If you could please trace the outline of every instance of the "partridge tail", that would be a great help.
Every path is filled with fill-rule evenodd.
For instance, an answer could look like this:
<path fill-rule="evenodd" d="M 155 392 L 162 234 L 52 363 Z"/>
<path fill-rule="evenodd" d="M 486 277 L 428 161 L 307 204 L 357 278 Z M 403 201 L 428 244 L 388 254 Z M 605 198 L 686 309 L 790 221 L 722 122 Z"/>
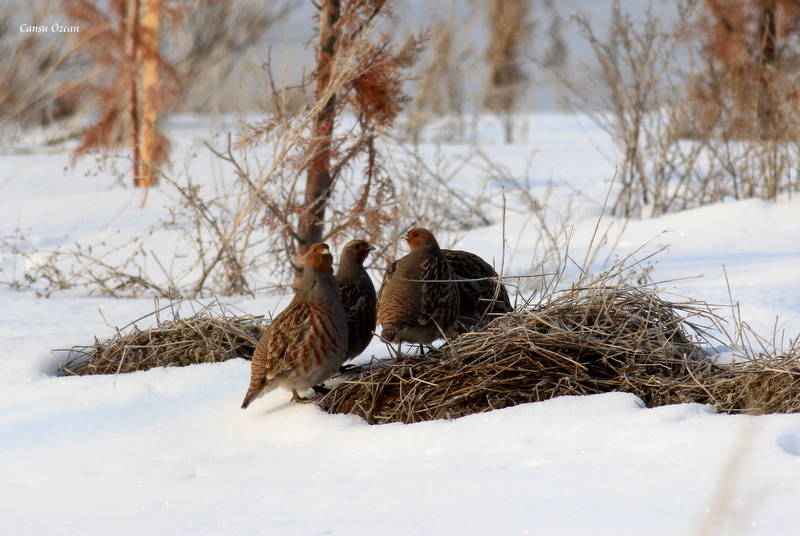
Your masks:
<path fill-rule="evenodd" d="M 388 342 L 393 342 L 397 332 L 396 328 L 392 325 L 384 325 L 381 334 L 381 338 Z"/>
<path fill-rule="evenodd" d="M 259 383 L 251 383 L 247 393 L 242 403 L 241 409 L 245 409 L 255 400 L 274 390 L 278 386 L 278 382 L 273 381 L 269 382 L 264 381 Z"/>

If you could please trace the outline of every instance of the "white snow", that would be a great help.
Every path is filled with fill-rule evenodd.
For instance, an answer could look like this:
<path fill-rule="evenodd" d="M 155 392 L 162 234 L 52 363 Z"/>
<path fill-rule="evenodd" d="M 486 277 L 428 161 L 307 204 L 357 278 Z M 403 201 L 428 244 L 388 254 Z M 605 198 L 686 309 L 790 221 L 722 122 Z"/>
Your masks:
<path fill-rule="evenodd" d="M 154 310 L 153 298 L 117 299 L 88 296 L 85 288 L 59 292 L 46 299 L 2 285 L 0 289 L 0 534 L 136 534 L 399 534 L 673 535 L 706 534 L 793 535 L 800 524 L 800 415 L 736 416 L 715 414 L 710 406 L 688 404 L 648 409 L 631 394 L 566 397 L 448 421 L 372 426 L 353 416 L 327 415 L 313 405 L 295 405 L 286 391 L 274 391 L 244 411 L 239 408 L 249 381 L 249 363 L 243 360 L 114 376 L 60 377 L 52 350 L 87 344 Z M 607 255 L 622 257 L 647 244 L 637 258 L 667 247 L 652 259 L 652 276 L 667 292 L 723 305 L 738 301 L 743 318 L 759 333 L 770 338 L 776 325 L 793 339 L 800 331 L 800 199 L 784 198 L 775 203 L 756 200 L 723 203 L 648 220 L 626 221 L 604 217 L 600 226 L 620 241 L 613 252 L 608 245 L 593 267 L 600 270 Z M 50 249 L 77 241 L 87 244 L 136 236 L 155 226 L 172 200 L 167 187 L 152 191 L 143 210 L 138 192 L 124 188 L 89 157 L 68 170 L 69 148 L 45 149 L 40 138 L 25 139 L 26 151 L 7 150 L 0 158 L 0 235 L 9 236 L 19 227 L 37 248 Z M 483 120 L 475 136 L 481 149 L 518 179 L 528 177 L 533 195 L 541 198 L 552 183 L 551 219 L 568 218 L 572 234 L 569 254 L 580 261 L 586 255 L 614 169 L 609 139 L 586 121 L 556 114 L 530 115 L 526 143 L 503 145 L 498 125 Z M 523 274 L 533 263 L 538 225 L 515 198 L 508 200 L 506 274 Z M 455 236 L 456 245 L 500 262 L 503 230 L 499 206 L 491 210 L 495 225 Z M 179 118 L 170 126 L 179 158 L 188 158 L 210 130 L 198 118 Z M 261 293 L 252 298 L 222 299 L 251 314 L 277 313 L 289 299 Z M 428 159 L 439 150 L 447 159 L 471 150 L 467 145 L 423 145 L 420 152 Z M 212 181 L 207 153 L 189 161 L 194 180 Z M 175 249 L 175 237 L 155 239 L 150 245 L 166 257 Z M 714 521 L 723 492 L 731 493 L 720 520 Z M 478 182 L 477 170 L 465 169 L 457 180 Z M 387 350 L 374 341 L 369 352 L 384 356 Z"/>

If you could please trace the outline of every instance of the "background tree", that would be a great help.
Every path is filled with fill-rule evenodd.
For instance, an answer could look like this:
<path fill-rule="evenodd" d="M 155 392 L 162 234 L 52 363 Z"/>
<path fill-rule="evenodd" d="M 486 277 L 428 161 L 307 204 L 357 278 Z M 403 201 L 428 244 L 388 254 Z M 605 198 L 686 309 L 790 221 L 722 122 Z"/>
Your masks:
<path fill-rule="evenodd" d="M 468 24 L 454 15 L 452 5 L 444 18 L 431 23 L 430 32 L 432 37 L 428 56 L 419 72 L 417 85 L 408 119 L 408 132 L 415 142 L 419 142 L 421 132 L 432 117 L 441 117 L 451 114 L 459 118 L 463 114 L 466 101 L 465 81 L 468 68 L 472 63 L 473 52 L 470 46 L 464 47 L 462 37 Z"/>
<path fill-rule="evenodd" d="M 83 28 L 91 37 L 82 41 L 80 51 L 96 71 L 91 81 L 85 80 L 69 85 L 72 93 L 87 92 L 95 97 L 99 111 L 98 120 L 87 130 L 74 154 L 76 158 L 93 148 L 114 148 L 129 141 L 132 147 L 133 177 L 135 186 L 149 187 L 155 184 L 154 165 L 167 161 L 169 146 L 167 138 L 157 130 L 159 111 L 166 113 L 176 106 L 182 93 L 182 86 L 178 74 L 159 53 L 159 35 L 162 12 L 167 12 L 174 23 L 181 14 L 178 4 L 167 4 L 158 0 L 111 0 L 106 3 L 93 0 L 62 0 L 62 8 L 73 23 Z"/>
<path fill-rule="evenodd" d="M 423 38 L 411 37 L 401 47 L 392 47 L 386 34 L 372 38 L 376 23 L 391 16 L 387 0 L 323 0 L 319 7 L 319 28 L 316 71 L 311 75 L 315 85 L 315 104 L 311 111 L 311 134 L 304 159 L 306 174 L 304 198 L 299 210 L 299 221 L 296 233 L 296 286 L 302 278 L 302 258 L 312 245 L 347 229 L 365 229 L 378 223 L 375 219 L 385 218 L 379 201 L 392 189 L 391 180 L 379 164 L 376 140 L 379 134 L 392 126 L 403 105 L 408 101 L 402 90 L 402 71 L 412 65 L 421 49 Z M 363 179 L 354 203 L 345 219 L 337 221 L 325 231 L 326 211 L 337 180 L 345 169 L 361 156 L 365 157 Z M 334 134 L 346 105 L 350 107 L 356 118 L 355 130 L 341 139 Z M 373 207 L 367 206 L 372 196 Z"/>
<path fill-rule="evenodd" d="M 798 68 L 800 64 L 800 3 L 795 0 L 705 0 L 700 21 L 703 60 L 706 64 L 705 72 L 698 80 L 696 88 L 699 103 L 706 103 L 702 116 L 707 127 L 723 119 L 723 126 L 729 134 L 736 137 L 770 139 L 785 138 L 797 124 L 800 95 L 798 91 Z"/>
<path fill-rule="evenodd" d="M 513 124 L 511 116 L 517 109 L 520 99 L 524 94 L 529 79 L 523 67 L 524 57 L 532 41 L 534 25 L 531 20 L 531 0 L 484 0 L 488 11 L 489 37 L 485 59 L 489 70 L 484 100 L 484 107 L 503 118 L 506 142 L 511 143 L 513 135 Z"/>
<path fill-rule="evenodd" d="M 132 36 L 134 46 L 129 53 L 139 56 L 140 71 L 133 81 L 131 99 L 135 110 L 135 100 L 141 101 L 141 115 L 139 121 L 134 122 L 134 186 L 148 188 L 154 186 L 157 181 L 154 165 L 158 162 L 164 162 L 168 159 L 165 153 L 166 138 L 158 133 L 159 97 L 159 50 L 160 0 L 129 0 L 129 4 L 138 5 L 141 16 L 132 18 L 133 26 Z M 139 153 L 137 158 L 137 148 Z M 137 138 L 140 142 L 136 143 Z"/>
<path fill-rule="evenodd" d="M 252 5 L 240 0 L 62 0 L 61 7 L 73 24 L 81 28 L 77 50 L 91 70 L 63 84 L 62 93 L 83 100 L 88 93 L 98 111 L 98 119 L 83 135 L 75 156 L 79 157 L 91 148 L 115 148 L 128 143 L 132 148 L 132 168 L 134 184 L 139 187 L 152 187 L 157 180 L 156 166 L 167 162 L 170 142 L 158 127 L 170 113 L 180 106 L 187 91 L 211 69 L 222 65 L 218 77 L 223 79 L 231 74 L 232 67 L 245 51 L 256 46 L 270 27 L 284 19 L 291 9 L 290 0 L 284 0 L 266 5 Z M 163 46 L 164 36 L 171 37 L 171 48 Z"/>

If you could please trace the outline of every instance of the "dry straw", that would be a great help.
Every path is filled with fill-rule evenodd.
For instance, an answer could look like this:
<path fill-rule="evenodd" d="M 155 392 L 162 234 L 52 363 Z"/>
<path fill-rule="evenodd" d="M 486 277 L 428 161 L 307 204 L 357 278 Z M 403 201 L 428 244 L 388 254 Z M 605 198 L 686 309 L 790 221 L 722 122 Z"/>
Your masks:
<path fill-rule="evenodd" d="M 393 361 L 374 361 L 349 380 L 343 381 L 318 403 L 329 412 L 357 414 L 372 424 L 447 419 L 565 395 L 582 395 L 616 391 L 633 392 L 649 407 L 677 403 L 711 403 L 719 412 L 759 414 L 800 412 L 800 344 L 794 340 L 787 353 L 749 331 L 744 323 L 738 322 L 732 337 L 707 305 L 696 301 L 677 303 L 664 300 L 654 287 L 624 285 L 609 272 L 590 280 L 586 278 L 568 290 L 550 292 L 536 305 L 522 307 L 493 321 L 479 331 L 466 333 L 421 357 L 399 353 Z M 112 374 L 144 370 L 157 366 L 183 366 L 194 363 L 217 362 L 238 357 L 250 358 L 265 325 L 264 317 L 232 314 L 227 305 L 215 303 L 186 318 L 179 318 L 180 301 L 164 307 L 119 329 L 110 340 L 70 350 L 61 370 L 67 375 Z M 718 364 L 700 348 L 711 344 L 703 338 L 711 328 L 728 336 L 730 348 L 755 339 L 762 351 L 740 352 L 731 363 Z M 137 324 L 155 318 L 155 327 L 141 330 Z M 172 312 L 168 321 L 160 318 L 164 311 Z"/>
<path fill-rule="evenodd" d="M 114 374 L 147 370 L 154 367 L 185 366 L 197 363 L 219 362 L 238 357 L 250 358 L 263 330 L 264 316 L 233 315 L 228 306 L 217 302 L 204 306 L 190 317 L 180 318 L 179 312 L 180 304 L 197 302 L 173 302 L 121 328 L 117 328 L 114 337 L 102 342 L 96 339 L 92 346 L 77 346 L 68 351 L 68 357 L 61 366 L 62 373 L 69 375 Z M 155 318 L 156 327 L 140 330 L 137 323 Z M 172 311 L 172 318 L 166 320 L 161 318 L 161 313 L 166 310 Z"/>
<path fill-rule="evenodd" d="M 678 304 L 662 300 L 654 289 L 609 284 L 601 278 L 592 285 L 555 293 L 538 306 L 497 318 L 482 331 L 468 333 L 421 357 L 400 354 L 391 362 L 376 362 L 357 379 L 343 382 L 320 402 L 329 412 L 358 414 L 371 424 L 447 419 L 567 395 L 582 395 L 616 391 L 633 392 L 649 406 L 692 402 L 711 403 L 721 412 L 739 413 L 795 412 L 800 405 L 800 369 L 794 356 L 762 356 L 758 359 L 743 359 L 728 365 L 715 365 L 697 343 L 708 325 L 719 321 L 706 305 L 696 302 Z"/>

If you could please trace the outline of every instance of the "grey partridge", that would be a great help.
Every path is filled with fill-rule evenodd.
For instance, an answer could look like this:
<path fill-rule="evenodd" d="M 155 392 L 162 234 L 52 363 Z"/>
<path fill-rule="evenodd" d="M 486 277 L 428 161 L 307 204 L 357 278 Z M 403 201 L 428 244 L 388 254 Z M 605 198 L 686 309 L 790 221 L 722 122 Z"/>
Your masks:
<path fill-rule="evenodd" d="M 388 342 L 429 344 L 445 335 L 454 325 L 459 306 L 459 296 L 452 267 L 448 263 L 432 233 L 425 229 L 415 227 L 400 237 L 407 239 L 411 252 L 393 263 L 386 272 L 378 297 L 377 323 L 383 326 L 381 337 Z"/>
<path fill-rule="evenodd" d="M 333 258 L 327 245 L 321 242 L 312 246 L 305 256 L 305 266 L 301 285 L 289 306 L 275 317 L 259 341 L 252 358 L 250 386 L 241 407 L 246 408 L 256 399 L 280 386 L 292 391 L 294 401 L 303 401 L 297 391 L 319 386 L 338 371 L 346 356 L 348 342 L 346 317 L 332 268 Z"/>
<path fill-rule="evenodd" d="M 454 325 L 452 335 L 468 331 L 478 325 L 490 320 L 495 316 L 512 312 L 512 307 L 507 290 L 500 280 L 498 275 L 494 268 L 478 255 L 466 251 L 443 249 L 443 254 L 453 268 L 458 284 L 460 303 L 457 321 Z"/>
<path fill-rule="evenodd" d="M 345 361 L 349 361 L 362 353 L 371 341 L 376 324 L 377 297 L 374 285 L 363 264 L 369 253 L 376 248 L 363 240 L 352 240 L 346 244 L 342 251 L 340 263 L 336 275 L 340 295 L 347 319 L 348 345 Z"/>

